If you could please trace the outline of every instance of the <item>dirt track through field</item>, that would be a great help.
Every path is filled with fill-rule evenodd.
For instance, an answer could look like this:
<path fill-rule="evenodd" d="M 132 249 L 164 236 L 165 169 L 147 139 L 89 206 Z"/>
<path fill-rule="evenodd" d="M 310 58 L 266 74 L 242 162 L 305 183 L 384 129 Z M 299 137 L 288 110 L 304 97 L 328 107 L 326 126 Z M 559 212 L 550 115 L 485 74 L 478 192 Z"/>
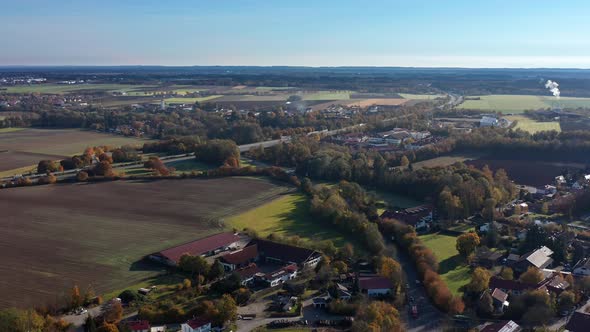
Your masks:
<path fill-rule="evenodd" d="M 0 262 L 0 307 L 38 305 L 44 303 L 62 303 L 65 294 L 75 283 L 84 289 L 91 284 L 98 293 L 115 290 L 138 282 L 157 273 L 152 265 L 147 270 L 144 265 L 138 263 L 145 255 L 223 230 L 214 220 L 258 205 L 275 198 L 291 188 L 275 185 L 265 180 L 245 178 L 225 178 L 204 180 L 166 180 L 147 182 L 124 181 L 92 184 L 72 184 L 30 187 L 0 190 Z"/>

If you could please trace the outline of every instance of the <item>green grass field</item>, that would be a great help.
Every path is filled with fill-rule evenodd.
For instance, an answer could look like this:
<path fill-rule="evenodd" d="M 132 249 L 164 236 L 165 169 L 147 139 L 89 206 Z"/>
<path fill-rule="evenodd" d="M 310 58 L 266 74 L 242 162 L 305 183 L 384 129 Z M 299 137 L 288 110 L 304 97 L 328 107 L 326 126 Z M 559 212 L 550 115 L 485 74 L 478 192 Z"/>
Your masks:
<path fill-rule="evenodd" d="M 468 283 L 469 283 L 471 277 L 469 268 L 465 263 L 463 259 L 459 254 L 455 247 L 456 243 L 456 237 L 437 233 L 436 233 L 419 236 L 423 243 L 431 249 L 439 260 L 439 273 L 453 294 L 460 294 L 459 288 Z"/>
<path fill-rule="evenodd" d="M 216 168 L 215 165 L 212 165 L 200 162 L 193 158 L 193 159 L 186 160 L 174 162 L 166 163 L 166 167 L 174 167 L 177 172 L 181 172 L 202 171 Z"/>
<path fill-rule="evenodd" d="M 414 199 L 410 197 L 394 193 L 386 192 L 381 190 L 371 191 L 372 195 L 373 194 L 377 197 L 378 201 L 392 207 L 406 208 L 413 207 L 423 204 L 423 202 Z"/>
<path fill-rule="evenodd" d="M 548 96 L 518 95 L 488 95 L 484 96 L 470 96 L 480 98 L 480 100 L 466 100 L 457 108 L 461 109 L 473 109 L 489 111 L 498 111 L 506 113 L 521 113 L 526 110 L 544 109 L 554 107 L 558 105 L 564 108 L 590 107 L 590 98 L 581 98 L 563 97 L 558 100 L 552 97 Z"/>
<path fill-rule="evenodd" d="M 341 246 L 348 242 L 356 242 L 346 238 L 333 227 L 321 223 L 309 215 L 309 202 L 307 197 L 300 193 L 287 194 L 261 206 L 232 217 L 226 220 L 226 225 L 240 230 L 247 228 L 255 230 L 262 236 L 266 236 L 273 233 L 285 236 L 291 236 L 296 235 L 305 240 L 311 241 L 316 240 L 332 240 L 336 246 Z"/>
<path fill-rule="evenodd" d="M 0 128 L 0 133 L 4 133 L 15 132 L 20 131 L 26 129 L 24 128 Z"/>
<path fill-rule="evenodd" d="M 405 99 L 420 100 L 431 100 L 439 98 L 443 98 L 446 96 L 442 94 L 413 94 L 403 93 L 399 93 L 400 96 Z"/>
<path fill-rule="evenodd" d="M 264 91 L 281 90 L 287 90 L 296 89 L 293 87 L 268 87 L 264 86 L 262 87 L 256 87 L 255 90 Z"/>
<path fill-rule="evenodd" d="M 517 121 L 516 125 L 513 129 L 520 129 L 528 132 L 532 134 L 542 131 L 554 131 L 561 132 L 561 128 L 560 123 L 556 121 L 544 122 L 540 122 L 525 116 L 517 115 L 512 116 L 507 116 L 506 118 L 511 121 Z"/>
<path fill-rule="evenodd" d="M 456 155 L 442 156 L 414 163 L 413 166 L 414 169 L 419 169 L 424 167 L 428 168 L 439 167 L 445 167 L 453 164 L 459 162 L 464 162 L 468 160 L 472 160 L 481 157 L 480 155 L 472 154 L 467 154 L 465 155 L 459 154 Z"/>
<path fill-rule="evenodd" d="M 318 100 L 349 100 L 350 98 L 351 91 L 321 91 L 315 93 L 305 94 L 302 96 L 304 101 L 305 100 L 309 101 Z"/>
<path fill-rule="evenodd" d="M 165 102 L 171 104 L 193 104 L 196 102 L 204 102 L 212 100 L 223 96 L 219 95 L 213 95 L 211 96 L 204 97 L 186 98 L 182 97 L 174 98 L 170 98 L 164 99 Z"/>

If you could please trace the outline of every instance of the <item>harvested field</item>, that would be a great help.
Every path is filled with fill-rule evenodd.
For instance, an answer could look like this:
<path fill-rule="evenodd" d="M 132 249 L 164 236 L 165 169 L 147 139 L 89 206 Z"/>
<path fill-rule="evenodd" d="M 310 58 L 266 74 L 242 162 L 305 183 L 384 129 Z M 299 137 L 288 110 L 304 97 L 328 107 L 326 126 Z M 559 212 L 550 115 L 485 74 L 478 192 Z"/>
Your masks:
<path fill-rule="evenodd" d="M 403 98 L 405 99 L 420 100 L 433 100 L 439 98 L 443 98 L 446 96 L 442 94 L 415 94 L 403 93 L 398 94 Z"/>
<path fill-rule="evenodd" d="M 372 98 L 370 99 L 366 99 L 359 101 L 352 102 L 347 104 L 349 106 L 353 106 L 366 107 L 374 105 L 393 106 L 401 105 L 408 101 L 406 99 L 384 98 Z"/>
<path fill-rule="evenodd" d="M 193 97 L 195 98 L 187 97 L 182 97 L 170 98 L 164 99 L 165 102 L 171 104 L 193 104 L 196 102 L 205 102 L 214 100 L 222 96 L 220 95 L 211 95 L 213 96 L 201 97 Z"/>
<path fill-rule="evenodd" d="M 441 167 L 445 167 L 454 164 L 458 162 L 465 162 L 469 160 L 477 159 L 482 155 L 470 154 L 455 154 L 453 155 L 442 156 L 418 162 L 413 163 L 414 169 L 418 169 L 426 167 L 427 168 Z"/>
<path fill-rule="evenodd" d="M 99 294 L 136 284 L 161 272 L 162 267 L 141 261 L 145 255 L 193 240 L 223 230 L 216 220 L 257 206 L 276 197 L 290 188 L 276 185 L 264 179 L 248 178 L 226 178 L 201 180 L 164 180 L 144 182 L 126 181 L 84 184 L 41 186 L 0 190 L 0 210 L 4 212 L 0 222 L 0 259 L 3 263 L 0 269 L 0 307 L 40 305 L 44 302 L 58 303 L 75 283 L 83 289 L 92 285 Z"/>
<path fill-rule="evenodd" d="M 136 90 L 152 86 L 141 85 L 119 84 L 74 84 L 70 85 L 66 84 L 37 84 L 33 85 L 7 87 L 5 92 L 19 94 L 31 93 L 52 94 L 65 94 L 74 92 L 89 91 L 111 91 L 124 92 Z"/>
<path fill-rule="evenodd" d="M 136 144 L 142 145 L 150 140 L 113 135 L 89 131 L 85 131 L 73 129 L 26 129 L 14 132 L 0 133 L 0 150 L 5 150 L 34 153 L 62 156 L 72 155 L 83 152 L 86 147 L 103 145 L 118 146 L 129 144 L 133 145 Z"/>
<path fill-rule="evenodd" d="M 217 99 L 216 101 L 223 102 L 234 102 L 255 101 L 284 101 L 289 97 L 286 95 L 226 95 Z"/>
<path fill-rule="evenodd" d="M 0 151 L 0 175 L 5 171 L 23 168 L 24 167 L 30 167 L 31 169 L 35 168 L 39 161 L 44 160 L 60 160 L 66 158 L 66 156 L 53 155 L 32 153 L 16 151 Z M 9 176 L 14 174 L 8 174 Z"/>
<path fill-rule="evenodd" d="M 584 164 L 572 163 L 563 163 L 536 161 L 524 160 L 505 160 L 483 159 L 465 161 L 466 164 L 481 168 L 485 165 L 488 165 L 492 170 L 505 169 L 509 177 L 517 183 L 532 186 L 541 186 L 554 182 L 554 178 L 562 173 L 562 171 L 567 168 L 584 168 Z"/>

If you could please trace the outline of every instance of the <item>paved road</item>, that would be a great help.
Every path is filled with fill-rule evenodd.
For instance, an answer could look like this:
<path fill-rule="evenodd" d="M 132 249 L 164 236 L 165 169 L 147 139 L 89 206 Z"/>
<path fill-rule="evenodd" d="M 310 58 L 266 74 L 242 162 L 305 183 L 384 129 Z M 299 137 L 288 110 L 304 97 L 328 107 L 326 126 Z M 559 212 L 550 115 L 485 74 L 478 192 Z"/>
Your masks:
<path fill-rule="evenodd" d="M 395 254 L 393 258 L 399 262 L 405 275 L 409 287 L 408 296 L 413 297 L 418 308 L 418 318 L 415 319 L 411 317 L 409 305 L 405 305 L 400 315 L 406 326 L 408 332 L 443 331 L 442 323 L 447 318 L 443 313 L 438 310 L 430 301 L 423 286 L 415 283 L 418 279 L 418 274 L 414 264 L 407 255 L 392 245 L 388 245 L 394 248 Z"/>

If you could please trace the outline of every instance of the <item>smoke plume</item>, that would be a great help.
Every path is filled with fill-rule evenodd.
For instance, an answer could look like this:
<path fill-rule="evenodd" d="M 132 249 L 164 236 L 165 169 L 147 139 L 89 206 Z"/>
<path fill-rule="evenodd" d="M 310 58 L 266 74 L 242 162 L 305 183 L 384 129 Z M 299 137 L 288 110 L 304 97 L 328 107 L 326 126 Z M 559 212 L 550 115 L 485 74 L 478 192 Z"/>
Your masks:
<path fill-rule="evenodd" d="M 559 99 L 560 97 L 559 83 L 549 80 L 548 79 L 545 85 L 545 88 L 550 90 L 555 97 Z"/>

